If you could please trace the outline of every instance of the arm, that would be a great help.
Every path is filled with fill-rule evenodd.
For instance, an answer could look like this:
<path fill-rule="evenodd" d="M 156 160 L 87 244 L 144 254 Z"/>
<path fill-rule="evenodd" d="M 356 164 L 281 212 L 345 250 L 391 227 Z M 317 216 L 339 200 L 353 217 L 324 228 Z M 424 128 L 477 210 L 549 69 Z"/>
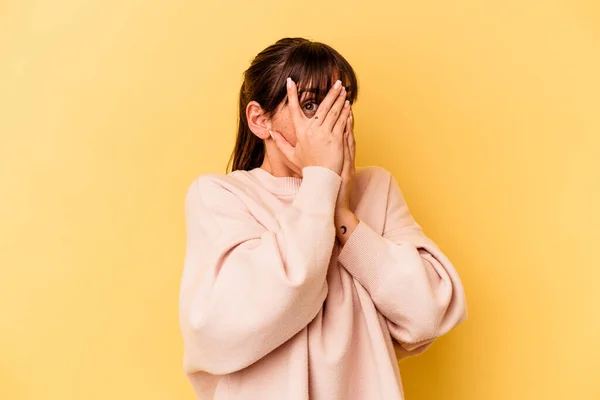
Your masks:
<path fill-rule="evenodd" d="M 384 230 L 383 235 L 379 235 L 364 222 L 351 216 L 345 216 L 346 224 L 352 228 L 351 235 L 341 235 L 338 231 L 338 237 L 346 236 L 345 243 L 339 256 L 340 262 L 370 294 L 377 308 L 387 320 L 391 335 L 403 348 L 396 348 L 402 356 L 421 353 L 438 337 L 444 334 L 465 319 L 467 315 L 466 303 L 462 283 L 452 264 L 435 243 L 424 235 L 422 230 L 410 213 L 401 191 L 393 176 L 389 175 L 389 189 Z"/>
<path fill-rule="evenodd" d="M 303 181 L 293 203 L 275 216 L 279 226 L 277 230 L 268 231 L 250 214 L 239 198 L 226 189 L 210 181 L 197 180 L 202 187 L 191 186 L 186 198 L 187 248 L 180 300 L 180 320 L 184 341 L 184 367 L 187 372 L 202 370 L 214 374 L 226 374 L 242 369 L 268 354 L 300 331 L 317 315 L 327 295 L 326 275 L 335 238 L 333 214 L 341 179 L 335 172 L 323 167 L 305 167 L 303 171 Z"/>

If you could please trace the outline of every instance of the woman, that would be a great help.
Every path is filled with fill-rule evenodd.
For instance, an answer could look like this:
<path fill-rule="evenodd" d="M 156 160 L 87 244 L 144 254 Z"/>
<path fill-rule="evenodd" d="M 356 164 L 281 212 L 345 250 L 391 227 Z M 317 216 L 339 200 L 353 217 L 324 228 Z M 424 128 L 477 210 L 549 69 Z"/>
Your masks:
<path fill-rule="evenodd" d="M 380 167 L 354 168 L 355 147 L 351 106 L 357 96 L 357 80 L 351 65 L 331 47 L 300 38 L 284 38 L 260 52 L 244 75 L 239 102 L 239 129 L 233 156 L 233 173 L 204 175 L 194 181 L 186 196 L 187 249 L 180 296 L 180 320 L 184 342 L 184 368 L 199 399 L 240 399 L 395 400 L 404 398 L 397 359 L 423 352 L 433 341 L 467 318 L 466 305 L 461 280 L 450 262 L 412 217 L 399 187 L 390 173 Z"/>

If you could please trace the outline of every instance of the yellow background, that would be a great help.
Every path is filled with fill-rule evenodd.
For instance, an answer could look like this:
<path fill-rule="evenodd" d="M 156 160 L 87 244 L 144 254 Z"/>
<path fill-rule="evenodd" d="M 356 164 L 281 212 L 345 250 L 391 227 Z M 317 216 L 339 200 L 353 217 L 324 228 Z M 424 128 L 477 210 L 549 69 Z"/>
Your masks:
<path fill-rule="evenodd" d="M 190 181 L 202 172 L 223 172 L 235 139 L 237 93 L 242 73 L 256 53 L 283 36 L 302 36 L 333 45 L 355 66 L 362 87 L 355 108 L 359 165 L 381 164 L 397 176 L 414 216 L 453 261 L 465 284 L 471 318 L 421 356 L 400 363 L 408 400 L 600 399 L 600 261 L 600 8 L 596 0 L 415 1 L 241 2 L 158 1 L 8 0 L 0 4 L 0 399 L 193 399 L 192 392 L 181 370 L 182 349 L 177 318 L 177 299 L 184 252 L 183 198 Z"/>

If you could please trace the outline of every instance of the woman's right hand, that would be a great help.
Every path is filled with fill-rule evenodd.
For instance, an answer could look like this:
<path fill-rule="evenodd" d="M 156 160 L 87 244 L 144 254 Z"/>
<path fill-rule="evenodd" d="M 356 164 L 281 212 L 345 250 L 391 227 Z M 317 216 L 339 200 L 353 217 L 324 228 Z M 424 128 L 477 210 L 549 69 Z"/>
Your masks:
<path fill-rule="evenodd" d="M 288 104 L 297 140 L 295 148 L 278 132 L 270 130 L 269 131 L 278 148 L 288 160 L 300 169 L 309 166 L 323 166 L 339 174 L 342 172 L 344 157 L 344 132 L 350 111 L 349 103 L 345 100 L 346 92 L 338 79 L 318 107 L 316 114 L 313 118 L 306 118 L 300 107 L 298 100 L 297 85 L 288 77 L 287 86 Z"/>

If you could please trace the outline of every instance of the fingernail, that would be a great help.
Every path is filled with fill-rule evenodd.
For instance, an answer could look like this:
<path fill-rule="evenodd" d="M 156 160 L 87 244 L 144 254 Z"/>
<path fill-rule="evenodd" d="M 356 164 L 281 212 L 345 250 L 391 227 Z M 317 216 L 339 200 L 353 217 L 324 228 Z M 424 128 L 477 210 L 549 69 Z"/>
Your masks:
<path fill-rule="evenodd" d="M 336 89 L 340 87 L 341 85 L 341 80 L 337 80 L 334 85 L 334 89 L 335 87 Z"/>
<path fill-rule="evenodd" d="M 275 139 L 274 138 L 274 137 L 272 132 L 269 128 L 268 132 L 269 131 L 271 138 Z"/>
<path fill-rule="evenodd" d="M 292 82 L 291 77 L 288 77 L 287 80 L 287 87 L 288 89 L 292 87 Z"/>
<path fill-rule="evenodd" d="M 349 106 L 349 102 L 347 99 L 344 104 L 344 107 L 348 107 Z"/>

